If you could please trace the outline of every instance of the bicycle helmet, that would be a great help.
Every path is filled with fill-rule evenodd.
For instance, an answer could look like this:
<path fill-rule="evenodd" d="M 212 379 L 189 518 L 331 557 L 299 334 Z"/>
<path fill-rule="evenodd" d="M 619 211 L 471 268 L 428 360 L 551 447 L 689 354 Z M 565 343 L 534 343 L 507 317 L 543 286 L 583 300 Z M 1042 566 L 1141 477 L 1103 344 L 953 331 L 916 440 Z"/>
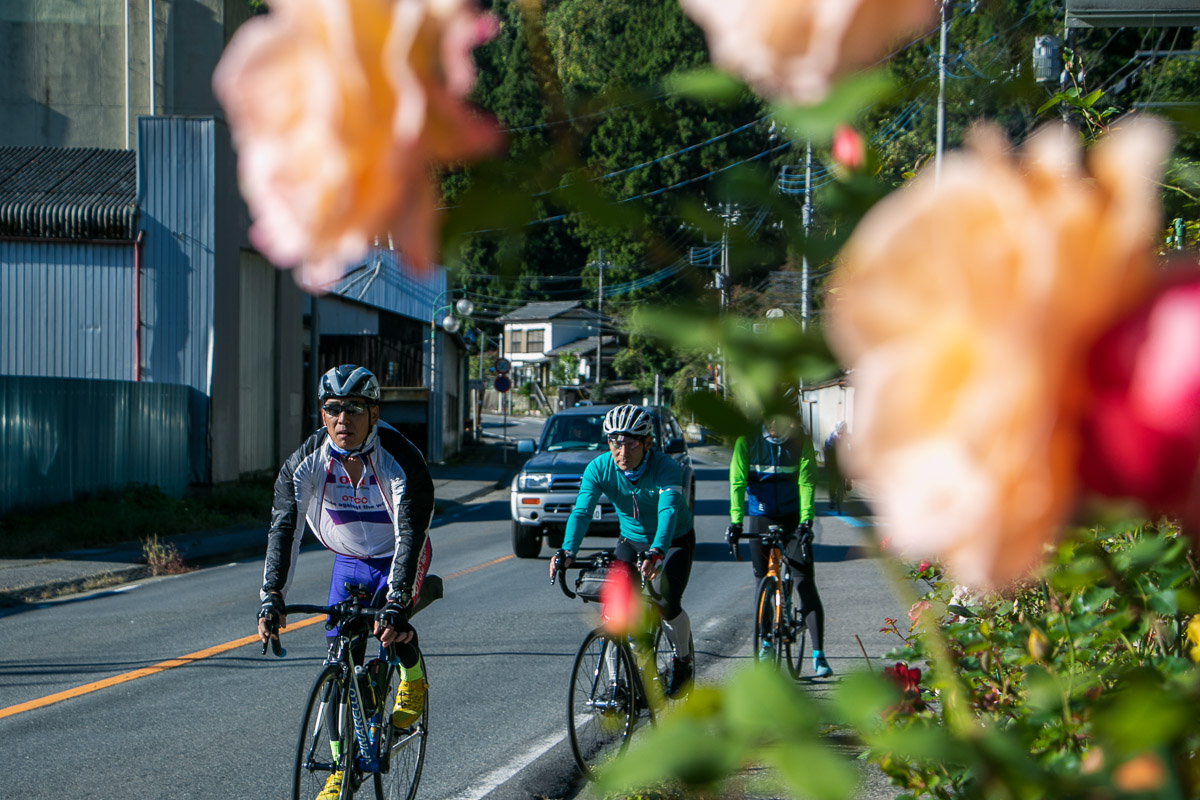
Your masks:
<path fill-rule="evenodd" d="M 321 377 L 317 400 L 321 403 L 332 397 L 362 396 L 371 403 L 378 403 L 380 398 L 380 387 L 377 379 L 368 369 L 354 365 L 346 364 L 331 369 Z"/>
<path fill-rule="evenodd" d="M 651 436 L 653 431 L 653 425 L 650 413 L 645 408 L 629 404 L 624 404 L 611 409 L 604 418 L 603 429 L 605 435 L 624 433 L 636 436 Z"/>

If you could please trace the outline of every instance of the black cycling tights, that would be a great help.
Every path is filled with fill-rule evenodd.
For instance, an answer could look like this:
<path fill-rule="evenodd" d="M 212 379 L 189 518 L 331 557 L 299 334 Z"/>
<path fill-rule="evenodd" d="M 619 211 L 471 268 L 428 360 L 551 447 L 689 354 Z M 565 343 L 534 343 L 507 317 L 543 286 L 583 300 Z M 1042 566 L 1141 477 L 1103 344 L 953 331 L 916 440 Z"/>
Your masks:
<path fill-rule="evenodd" d="M 677 618 L 682 611 L 681 599 L 689 580 L 696 544 L 695 530 L 690 530 L 687 534 L 672 541 L 665 555 L 661 571 L 653 584 L 656 591 L 662 596 L 662 600 L 655 601 L 664 619 L 671 620 Z M 615 554 L 618 559 L 632 565 L 636 564 L 637 555 L 646 552 L 651 544 L 632 541 L 620 536 L 615 549 Z"/>
<path fill-rule="evenodd" d="M 813 560 L 802 563 L 793 558 L 788 559 L 800 605 L 800 609 L 812 640 L 812 649 L 823 652 L 824 608 L 815 581 Z M 765 534 L 770 525 L 780 525 L 790 537 L 799 525 L 798 515 L 788 515 L 775 518 L 760 516 L 744 516 L 744 529 L 746 533 Z M 755 579 L 755 600 L 757 601 L 758 583 L 766 573 L 768 559 L 766 547 L 755 539 L 749 543 Z M 790 555 L 794 550 L 785 545 L 784 552 Z"/>

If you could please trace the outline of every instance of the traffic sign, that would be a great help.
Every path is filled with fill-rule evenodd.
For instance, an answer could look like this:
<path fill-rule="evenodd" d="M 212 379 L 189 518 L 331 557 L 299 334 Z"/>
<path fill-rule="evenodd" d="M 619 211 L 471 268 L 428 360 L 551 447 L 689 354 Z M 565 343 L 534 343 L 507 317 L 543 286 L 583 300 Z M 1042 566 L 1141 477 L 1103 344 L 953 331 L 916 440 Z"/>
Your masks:
<path fill-rule="evenodd" d="M 498 392 L 503 393 L 507 392 L 511 387 L 511 380 L 505 375 L 501 375 L 494 381 L 494 387 Z"/>
<path fill-rule="evenodd" d="M 499 373 L 504 374 L 510 372 L 511 364 L 509 360 L 505 358 L 498 358 L 495 363 L 495 370 Z"/>

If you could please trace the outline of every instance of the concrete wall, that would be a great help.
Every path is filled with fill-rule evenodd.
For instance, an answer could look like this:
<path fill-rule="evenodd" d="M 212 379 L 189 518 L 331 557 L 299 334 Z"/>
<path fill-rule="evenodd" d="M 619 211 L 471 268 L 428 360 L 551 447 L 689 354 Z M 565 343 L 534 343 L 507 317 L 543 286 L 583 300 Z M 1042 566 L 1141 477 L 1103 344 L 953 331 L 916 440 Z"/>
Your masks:
<path fill-rule="evenodd" d="M 136 122 L 138 115 L 221 115 L 211 89 L 211 74 L 232 31 L 251 15 L 246 0 L 3 0 L 0 4 L 0 117 L 0 145 L 135 148 Z M 151 59 L 149 17 L 152 6 L 154 15 L 154 47 Z M 152 63 L 154 108 L 150 108 Z"/>

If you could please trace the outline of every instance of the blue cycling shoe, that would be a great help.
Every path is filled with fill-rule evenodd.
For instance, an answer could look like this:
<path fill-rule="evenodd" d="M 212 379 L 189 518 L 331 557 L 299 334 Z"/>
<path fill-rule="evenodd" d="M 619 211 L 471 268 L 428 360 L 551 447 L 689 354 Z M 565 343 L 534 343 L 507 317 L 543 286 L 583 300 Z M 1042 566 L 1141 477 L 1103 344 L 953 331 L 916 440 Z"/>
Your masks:
<path fill-rule="evenodd" d="M 829 665 L 823 654 L 813 658 L 813 664 L 815 677 L 822 678 L 833 676 L 833 671 Z"/>

